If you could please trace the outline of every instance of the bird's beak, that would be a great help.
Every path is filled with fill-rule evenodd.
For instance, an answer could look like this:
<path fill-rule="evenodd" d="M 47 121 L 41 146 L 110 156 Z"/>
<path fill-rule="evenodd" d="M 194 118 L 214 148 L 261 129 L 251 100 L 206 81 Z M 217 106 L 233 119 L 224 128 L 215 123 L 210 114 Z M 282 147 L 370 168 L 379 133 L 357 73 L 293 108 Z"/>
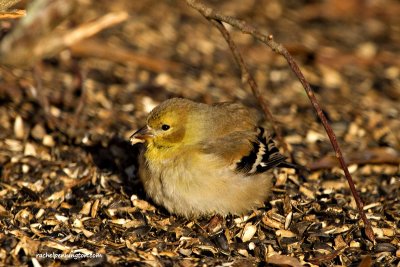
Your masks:
<path fill-rule="evenodd" d="M 148 139 L 154 137 L 154 136 L 153 132 L 151 128 L 147 126 L 144 126 L 131 135 L 129 141 L 130 139 L 131 144 L 133 145 L 137 143 L 143 143 Z"/>

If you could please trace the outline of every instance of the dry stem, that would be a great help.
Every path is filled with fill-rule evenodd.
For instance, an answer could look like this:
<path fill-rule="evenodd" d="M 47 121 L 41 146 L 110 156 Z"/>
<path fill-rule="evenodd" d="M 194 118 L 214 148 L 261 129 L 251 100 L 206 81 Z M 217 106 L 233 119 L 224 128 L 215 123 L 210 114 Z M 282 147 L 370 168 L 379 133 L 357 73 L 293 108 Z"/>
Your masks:
<path fill-rule="evenodd" d="M 288 151 L 288 147 L 282 136 L 282 133 L 280 128 L 276 126 L 275 120 L 266 103 L 259 89 L 255 80 L 249 71 L 240 53 L 232 39 L 229 33 L 225 27 L 220 21 L 216 20 L 210 20 L 219 30 L 225 39 L 229 46 L 231 50 L 236 62 L 240 68 L 242 77 L 242 82 L 247 82 L 251 89 L 259 104 L 263 110 L 266 116 L 269 120 L 277 136 L 278 141 L 282 144 L 285 151 Z M 292 161 L 293 161 L 293 157 L 290 153 Z"/>
<path fill-rule="evenodd" d="M 267 45 L 275 52 L 285 57 L 289 65 L 305 89 L 310 100 L 327 133 L 330 140 L 336 156 L 345 174 L 353 196 L 355 200 L 361 217 L 365 225 L 365 230 L 367 237 L 372 241 L 376 240 L 370 223 L 365 214 L 363 207 L 363 203 L 359 195 L 356 190 L 352 177 L 349 172 L 345 161 L 335 135 L 324 114 L 309 84 L 302 73 L 297 64 L 286 48 L 280 44 L 275 42 L 272 35 L 264 35 L 255 28 L 242 20 L 239 20 L 233 17 L 223 15 L 195 0 L 186 0 L 187 3 L 193 8 L 202 14 L 208 20 L 220 22 L 224 22 L 238 29 L 244 33 L 252 35 L 253 37 Z M 215 22 L 214 25 L 218 25 Z"/>
<path fill-rule="evenodd" d="M 3 19 L 18 19 L 25 16 L 26 15 L 26 11 L 24 10 L 13 10 L 15 11 L 0 12 L 0 20 Z"/>

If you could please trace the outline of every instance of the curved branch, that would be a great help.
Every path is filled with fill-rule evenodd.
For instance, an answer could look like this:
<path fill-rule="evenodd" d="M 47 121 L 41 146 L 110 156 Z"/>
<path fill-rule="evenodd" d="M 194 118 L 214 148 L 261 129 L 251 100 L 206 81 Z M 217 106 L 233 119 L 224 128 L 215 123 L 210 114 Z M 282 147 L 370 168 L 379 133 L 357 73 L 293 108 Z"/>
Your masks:
<path fill-rule="evenodd" d="M 255 28 L 244 21 L 228 16 L 223 15 L 215 11 L 211 8 L 195 0 L 185 0 L 188 4 L 190 6 L 202 14 L 206 19 L 216 21 L 219 23 L 224 22 L 238 29 L 243 33 L 252 35 L 256 39 L 267 45 L 275 52 L 283 56 L 287 61 L 290 67 L 297 77 L 303 86 L 315 111 L 320 119 L 326 131 L 341 167 L 343 170 L 356 203 L 360 216 L 364 223 L 366 236 L 372 241 L 376 240 L 370 223 L 363 209 L 364 205 L 356 189 L 351 175 L 348 169 L 336 137 L 324 114 L 320 105 L 317 100 L 313 91 L 312 90 L 310 85 L 305 78 L 297 64 L 286 48 L 280 44 L 275 42 L 272 35 L 264 35 Z"/>

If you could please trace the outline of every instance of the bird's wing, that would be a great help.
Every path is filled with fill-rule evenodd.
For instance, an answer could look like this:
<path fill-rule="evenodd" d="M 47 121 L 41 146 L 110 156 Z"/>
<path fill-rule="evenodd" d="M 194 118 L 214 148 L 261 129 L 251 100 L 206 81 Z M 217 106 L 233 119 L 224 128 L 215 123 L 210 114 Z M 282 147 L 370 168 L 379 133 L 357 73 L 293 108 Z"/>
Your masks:
<path fill-rule="evenodd" d="M 265 137 L 263 128 L 260 128 L 260 132 L 257 137 L 256 141 L 252 141 L 252 148 L 250 152 L 245 156 L 241 158 L 237 165 L 236 170 L 245 174 L 250 175 L 257 173 L 261 173 L 279 165 L 286 161 L 286 157 L 280 153 L 273 140 L 269 137 Z"/>
<path fill-rule="evenodd" d="M 211 115 L 215 120 L 219 122 L 220 128 L 224 130 L 225 133 L 229 133 L 237 131 L 239 132 L 244 131 L 249 131 L 250 134 L 257 134 L 254 130 L 257 126 L 260 120 L 260 114 L 255 109 L 251 109 L 244 106 L 242 104 L 230 102 L 223 102 L 212 105 L 212 111 Z"/>
<path fill-rule="evenodd" d="M 285 162 L 286 157 L 279 153 L 279 151 L 276 147 L 272 139 L 264 136 L 264 130 L 259 127 L 259 132 L 247 131 L 238 131 L 230 133 L 222 137 L 217 138 L 213 140 L 208 140 L 202 144 L 202 153 L 213 154 L 227 161 L 227 165 L 233 166 L 234 170 L 247 175 L 251 175 L 264 172 L 284 162 Z"/>

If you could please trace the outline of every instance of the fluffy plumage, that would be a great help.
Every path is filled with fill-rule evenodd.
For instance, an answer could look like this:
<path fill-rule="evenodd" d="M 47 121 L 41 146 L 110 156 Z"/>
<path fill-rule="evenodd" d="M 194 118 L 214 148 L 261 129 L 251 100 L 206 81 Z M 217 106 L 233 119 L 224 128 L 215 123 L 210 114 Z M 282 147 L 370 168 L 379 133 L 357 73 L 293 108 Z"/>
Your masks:
<path fill-rule="evenodd" d="M 281 155 L 271 139 L 265 136 L 263 128 L 257 126 L 258 117 L 242 105 L 233 103 L 221 103 L 213 105 L 208 105 L 191 101 L 186 99 L 174 98 L 164 102 L 152 110 L 147 119 L 147 125 L 136 132 L 131 137 L 131 143 L 144 142 L 145 146 L 140 156 L 139 175 L 149 196 L 158 204 L 162 205 L 170 212 L 190 218 L 218 213 L 222 215 L 231 214 L 242 214 L 247 211 L 262 205 L 269 193 L 271 186 L 271 175 L 265 172 L 274 167 L 285 164 L 285 157 Z"/>

